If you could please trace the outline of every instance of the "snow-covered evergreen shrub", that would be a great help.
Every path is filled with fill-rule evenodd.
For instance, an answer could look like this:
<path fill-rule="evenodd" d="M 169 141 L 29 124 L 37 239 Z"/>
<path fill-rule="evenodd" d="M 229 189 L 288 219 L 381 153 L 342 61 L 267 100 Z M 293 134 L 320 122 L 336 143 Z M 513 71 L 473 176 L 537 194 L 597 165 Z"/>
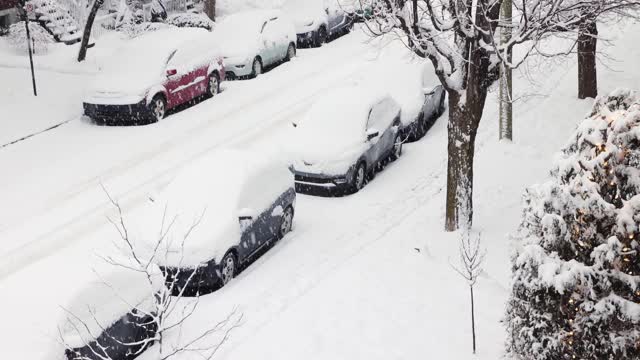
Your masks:
<path fill-rule="evenodd" d="M 581 359 L 614 360 L 640 359 L 640 201 L 640 93 L 627 90 L 618 90 L 607 96 L 598 98 L 589 117 L 583 121 L 556 161 L 550 181 L 530 188 L 525 192 L 523 217 L 520 230 L 521 244 L 513 259 L 513 289 L 507 305 L 506 320 L 508 334 L 507 353 L 517 359 L 536 360 Z"/>
<path fill-rule="evenodd" d="M 143 23 L 128 22 L 123 24 L 115 30 L 122 32 L 129 38 L 135 38 L 143 34 L 167 28 L 172 26 L 162 23 L 143 22 Z"/>
<path fill-rule="evenodd" d="M 212 31 L 216 24 L 206 15 L 201 13 L 193 13 L 189 12 L 187 13 L 180 13 L 169 15 L 165 22 L 172 25 L 179 27 L 190 27 L 203 28 L 207 30 Z"/>
<path fill-rule="evenodd" d="M 30 21 L 29 26 L 31 40 L 32 50 L 34 54 L 45 54 L 48 50 L 50 45 L 55 42 L 52 35 L 47 32 L 43 27 L 36 23 Z M 27 54 L 28 52 L 28 46 L 25 22 L 21 21 L 11 25 L 9 29 L 8 39 L 10 44 L 19 52 Z"/>

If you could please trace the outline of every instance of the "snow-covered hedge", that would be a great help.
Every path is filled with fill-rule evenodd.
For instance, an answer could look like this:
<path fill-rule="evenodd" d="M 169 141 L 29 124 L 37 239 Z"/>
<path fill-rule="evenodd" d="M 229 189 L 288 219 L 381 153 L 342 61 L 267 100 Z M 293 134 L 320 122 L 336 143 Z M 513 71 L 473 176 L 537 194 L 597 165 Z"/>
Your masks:
<path fill-rule="evenodd" d="M 207 30 L 212 31 L 216 24 L 206 15 L 201 13 L 190 13 L 178 13 L 169 15 L 165 21 L 165 23 L 179 27 L 192 27 L 203 28 Z"/>
<path fill-rule="evenodd" d="M 550 181 L 527 189 L 524 198 L 525 207 L 520 231 L 521 243 L 513 259 L 513 288 L 507 307 L 506 321 L 508 334 L 507 351 L 513 358 L 530 360 L 575 359 L 640 359 L 640 197 L 640 92 L 619 90 L 597 99 L 589 117 L 582 122 L 556 161 Z"/>
<path fill-rule="evenodd" d="M 137 23 L 133 22 L 128 22 L 123 24 L 115 30 L 125 33 L 127 37 L 131 38 L 135 38 L 141 35 L 151 32 L 172 27 L 173 26 L 162 23 L 150 22 Z"/>
<path fill-rule="evenodd" d="M 36 23 L 30 21 L 29 26 L 30 34 L 32 42 L 32 50 L 34 54 L 45 54 L 48 50 L 50 45 L 56 41 L 53 38 L 43 27 Z M 18 51 L 25 54 L 28 54 L 28 46 L 25 22 L 21 21 L 11 25 L 9 29 L 8 39 L 10 44 Z"/>

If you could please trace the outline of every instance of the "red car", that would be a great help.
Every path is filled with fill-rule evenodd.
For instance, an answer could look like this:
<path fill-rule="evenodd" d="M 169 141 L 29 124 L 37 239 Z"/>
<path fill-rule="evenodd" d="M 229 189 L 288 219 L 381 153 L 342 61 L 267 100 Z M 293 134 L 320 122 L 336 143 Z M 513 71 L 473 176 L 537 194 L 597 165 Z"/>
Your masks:
<path fill-rule="evenodd" d="M 147 34 L 130 41 L 128 45 L 118 51 L 110 60 L 106 61 L 104 67 L 97 76 L 89 93 L 84 100 L 84 114 L 94 120 L 139 123 L 156 122 L 164 118 L 168 110 L 201 97 L 213 97 L 220 92 L 220 84 L 225 78 L 224 63 L 211 44 L 210 32 L 200 29 L 166 29 Z"/>

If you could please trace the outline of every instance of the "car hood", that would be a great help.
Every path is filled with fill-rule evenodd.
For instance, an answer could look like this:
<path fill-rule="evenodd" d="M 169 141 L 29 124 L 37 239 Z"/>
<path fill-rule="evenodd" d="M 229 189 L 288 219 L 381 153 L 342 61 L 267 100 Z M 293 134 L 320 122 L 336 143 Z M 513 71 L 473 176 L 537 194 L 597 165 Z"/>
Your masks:
<path fill-rule="evenodd" d="M 301 145 L 297 146 L 293 149 L 292 160 L 292 165 L 296 171 L 308 173 L 330 175 L 345 175 L 351 165 L 352 166 L 365 151 L 367 147 L 365 143 L 353 143 L 351 144 L 342 144 L 342 146 L 336 146 L 336 144 L 329 146 L 314 147 Z"/>
<path fill-rule="evenodd" d="M 140 96 L 145 96 L 147 91 L 154 86 L 161 83 L 161 79 L 160 72 L 153 74 L 140 74 L 122 73 L 106 72 L 97 75 L 89 90 L 91 96 L 105 97 Z"/>

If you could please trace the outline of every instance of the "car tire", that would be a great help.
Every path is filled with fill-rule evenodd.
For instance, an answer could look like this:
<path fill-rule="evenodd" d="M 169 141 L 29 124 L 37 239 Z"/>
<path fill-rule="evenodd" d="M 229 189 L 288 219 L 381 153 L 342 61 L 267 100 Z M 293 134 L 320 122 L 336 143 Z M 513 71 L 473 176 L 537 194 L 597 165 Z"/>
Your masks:
<path fill-rule="evenodd" d="M 285 235 L 291 231 L 293 222 L 294 211 L 292 206 L 287 206 L 282 215 L 280 226 L 278 230 L 278 239 L 282 239 Z"/>
<path fill-rule="evenodd" d="M 219 77 L 217 73 L 213 72 L 209 77 L 208 81 L 207 90 L 207 97 L 211 98 L 218 94 L 220 91 L 220 81 Z"/>
<path fill-rule="evenodd" d="M 151 123 L 155 123 L 163 119 L 166 115 L 166 101 L 162 95 L 158 94 L 159 95 L 154 96 L 150 104 L 149 105 L 149 109 L 151 117 Z"/>
<path fill-rule="evenodd" d="M 366 164 L 362 161 L 358 163 L 355 169 L 351 185 L 351 189 L 353 193 L 359 192 L 364 186 L 366 182 L 367 173 Z"/>
<path fill-rule="evenodd" d="M 315 40 L 315 47 L 321 47 L 322 45 L 323 44 L 327 42 L 328 34 L 325 26 L 320 26 L 316 33 Z"/>
<path fill-rule="evenodd" d="M 400 158 L 402 154 L 402 148 L 403 146 L 402 137 L 400 133 L 398 133 L 395 138 L 394 140 L 394 144 L 391 151 L 390 158 L 393 162 L 394 161 Z"/>
<path fill-rule="evenodd" d="M 238 268 L 237 258 L 233 251 L 229 251 L 223 258 L 221 262 L 219 267 L 220 275 L 220 285 L 224 286 L 230 282 L 235 276 Z"/>
<path fill-rule="evenodd" d="M 294 44 L 292 43 L 290 43 L 288 47 L 287 52 L 285 59 L 285 61 L 289 61 L 293 59 L 292 58 L 296 56 L 296 48 Z"/>
<path fill-rule="evenodd" d="M 259 57 L 255 57 L 253 62 L 252 65 L 252 71 L 251 76 L 252 78 L 256 78 L 257 77 L 263 73 L 263 64 L 260 58 Z"/>

